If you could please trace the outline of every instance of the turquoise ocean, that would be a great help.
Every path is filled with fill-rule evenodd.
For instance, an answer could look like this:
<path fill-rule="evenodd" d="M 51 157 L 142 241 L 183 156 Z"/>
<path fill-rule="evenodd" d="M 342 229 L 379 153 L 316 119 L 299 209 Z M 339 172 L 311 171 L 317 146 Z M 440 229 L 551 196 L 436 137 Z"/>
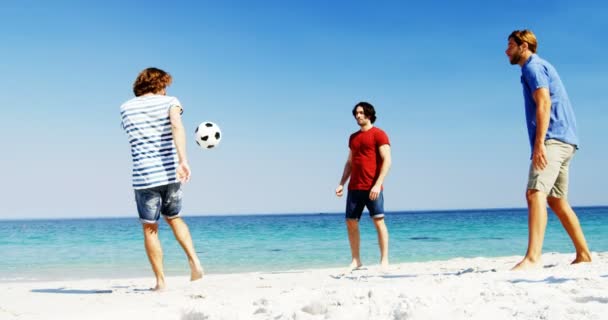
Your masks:
<path fill-rule="evenodd" d="M 120 218 L 36 220 L 0 220 L 0 282 L 19 281 L 60 280 L 90 278 L 114 278 L 151 277 L 152 273 L 143 246 L 143 237 L 139 221 L 135 218 Z M 264 272 L 346 266 L 351 260 L 343 214 L 264 214 L 257 215 L 209 216 L 184 216 L 192 234 L 196 249 L 207 273 Z M 387 212 L 386 221 L 390 235 L 390 263 L 443 260 L 459 257 L 488 257 L 524 255 L 527 244 L 527 209 L 485 209 L 473 210 Z M 597 252 L 608 251 L 608 207 L 577 207 L 576 210 L 591 250 Z M 159 228 L 163 247 L 166 275 L 189 275 L 187 260 L 164 220 Z M 550 212 L 543 252 L 574 253 L 574 248 L 556 216 Z M 379 256 L 376 234 L 371 220 L 365 212 L 361 220 L 361 251 L 363 264 L 378 264 Z"/>

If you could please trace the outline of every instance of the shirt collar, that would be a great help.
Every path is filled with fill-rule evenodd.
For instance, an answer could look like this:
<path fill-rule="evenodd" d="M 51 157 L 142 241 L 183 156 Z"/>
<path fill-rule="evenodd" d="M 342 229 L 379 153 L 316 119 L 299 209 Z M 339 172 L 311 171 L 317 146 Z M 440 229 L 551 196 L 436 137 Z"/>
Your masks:
<path fill-rule="evenodd" d="M 537 55 L 536 54 L 532 54 L 526 61 L 522 67 L 524 67 L 528 64 L 534 59 L 536 59 Z"/>

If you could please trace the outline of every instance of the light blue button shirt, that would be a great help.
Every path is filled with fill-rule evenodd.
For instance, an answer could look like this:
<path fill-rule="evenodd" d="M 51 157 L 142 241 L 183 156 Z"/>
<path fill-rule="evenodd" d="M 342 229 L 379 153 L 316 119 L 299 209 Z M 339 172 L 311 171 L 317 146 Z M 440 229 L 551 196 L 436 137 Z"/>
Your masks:
<path fill-rule="evenodd" d="M 522 67 L 522 74 L 521 79 L 525 103 L 526 120 L 531 148 L 533 151 L 537 125 L 536 116 L 536 104 L 533 98 L 533 92 L 540 88 L 546 88 L 549 90 L 551 102 L 551 108 L 549 124 L 545 139 L 555 139 L 573 145 L 578 149 L 579 141 L 576 132 L 576 119 L 571 104 L 564 86 L 555 68 L 548 62 L 533 54 Z"/>

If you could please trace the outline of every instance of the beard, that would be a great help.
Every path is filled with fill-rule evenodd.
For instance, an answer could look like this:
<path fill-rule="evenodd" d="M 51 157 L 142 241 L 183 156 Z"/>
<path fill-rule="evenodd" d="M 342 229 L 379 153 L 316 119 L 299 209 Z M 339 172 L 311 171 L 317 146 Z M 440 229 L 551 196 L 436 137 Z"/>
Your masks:
<path fill-rule="evenodd" d="M 510 61 L 511 65 L 514 65 L 519 64 L 520 60 L 521 62 L 522 56 L 521 51 L 517 51 L 510 57 Z"/>

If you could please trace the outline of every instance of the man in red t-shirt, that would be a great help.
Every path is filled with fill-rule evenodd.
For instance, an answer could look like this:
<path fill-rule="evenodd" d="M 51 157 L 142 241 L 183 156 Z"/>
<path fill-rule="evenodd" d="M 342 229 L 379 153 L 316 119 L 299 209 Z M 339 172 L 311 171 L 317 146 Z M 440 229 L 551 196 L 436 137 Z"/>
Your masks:
<path fill-rule="evenodd" d="M 360 255 L 360 239 L 358 223 L 364 208 L 367 207 L 376 227 L 381 255 L 380 264 L 384 269 L 389 265 L 388 254 L 388 231 L 384 221 L 383 194 L 383 182 L 389 170 L 391 164 L 390 145 L 389 139 L 385 132 L 373 125 L 376 119 L 374 106 L 366 102 L 360 102 L 354 108 L 352 113 L 361 129 L 351 135 L 349 141 L 349 154 L 341 180 L 335 192 L 338 197 L 343 196 L 344 185 L 350 176 L 345 214 L 352 257 L 352 261 L 348 268 L 349 272 L 362 266 Z"/>

